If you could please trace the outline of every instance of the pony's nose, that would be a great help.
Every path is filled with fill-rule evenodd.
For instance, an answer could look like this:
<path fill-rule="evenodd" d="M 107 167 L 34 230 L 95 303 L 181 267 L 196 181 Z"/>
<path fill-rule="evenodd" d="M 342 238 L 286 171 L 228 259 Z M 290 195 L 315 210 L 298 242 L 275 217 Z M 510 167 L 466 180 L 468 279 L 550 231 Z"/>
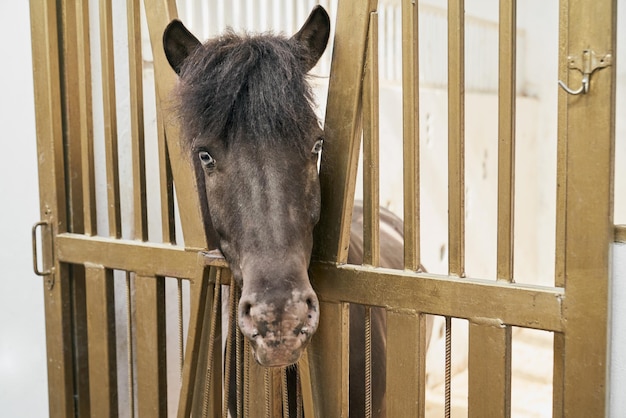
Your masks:
<path fill-rule="evenodd" d="M 242 296 L 239 303 L 239 325 L 243 334 L 253 340 L 259 337 L 265 338 L 269 332 L 275 338 L 291 336 L 300 337 L 304 336 L 306 340 L 316 332 L 319 321 L 319 301 L 314 291 L 308 289 L 302 292 L 293 291 L 291 296 L 284 303 L 266 302 L 258 300 L 255 296 Z"/>
<path fill-rule="evenodd" d="M 243 334 L 250 340 L 253 353 L 256 360 L 260 365 L 267 367 L 282 367 L 296 363 L 301 356 L 304 349 L 317 329 L 319 318 L 319 300 L 311 288 L 303 291 L 293 290 L 289 297 L 269 303 L 254 299 L 254 295 L 242 295 L 239 306 L 239 326 Z"/>

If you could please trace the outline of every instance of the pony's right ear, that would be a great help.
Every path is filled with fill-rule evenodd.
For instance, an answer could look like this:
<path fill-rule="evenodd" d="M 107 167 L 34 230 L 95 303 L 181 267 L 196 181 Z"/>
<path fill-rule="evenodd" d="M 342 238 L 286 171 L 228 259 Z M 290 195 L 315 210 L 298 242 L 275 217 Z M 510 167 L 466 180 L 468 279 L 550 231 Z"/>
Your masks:
<path fill-rule="evenodd" d="M 313 9 L 306 21 L 301 28 L 293 37 L 307 49 L 308 55 L 305 60 L 305 70 L 307 72 L 313 68 L 325 50 L 328 42 L 330 31 L 330 19 L 323 6 L 317 5 Z"/>
<path fill-rule="evenodd" d="M 201 42 L 192 34 L 186 28 L 181 21 L 175 19 L 170 22 L 164 31 L 163 40 L 164 51 L 169 63 L 176 73 L 180 75 L 181 68 L 186 58 L 201 45 Z"/>

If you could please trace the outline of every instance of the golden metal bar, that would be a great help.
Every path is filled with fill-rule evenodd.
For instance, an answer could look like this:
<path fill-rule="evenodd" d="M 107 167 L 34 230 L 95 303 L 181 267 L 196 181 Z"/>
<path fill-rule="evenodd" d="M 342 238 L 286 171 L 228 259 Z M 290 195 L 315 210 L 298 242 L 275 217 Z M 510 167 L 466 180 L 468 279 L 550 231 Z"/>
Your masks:
<path fill-rule="evenodd" d="M 501 0 L 499 10 L 499 54 L 498 123 L 498 210 L 497 233 L 497 261 L 496 276 L 498 281 L 510 283 L 513 281 L 514 267 L 514 238 L 515 163 L 516 53 L 516 1 Z M 471 321 L 469 332 L 469 363 L 468 368 L 469 378 L 468 393 L 469 417 L 495 416 L 502 417 L 511 417 L 511 327 L 491 321 Z"/>
<path fill-rule="evenodd" d="M 324 384 L 313 386 L 313 403 L 318 408 L 315 412 L 317 418 L 330 417 L 348 417 L 349 399 L 348 389 L 349 385 L 349 305 L 344 303 L 327 303 L 321 300 L 320 307 L 320 323 L 333 324 L 333 326 L 320 327 L 312 339 L 310 349 L 315 355 L 309 357 L 311 376 L 313 382 L 324 382 Z"/>
<path fill-rule="evenodd" d="M 464 34 L 465 30 L 464 21 L 464 0 L 448 0 L 448 182 L 449 244 L 449 274 L 461 277 L 465 277 L 465 174 L 464 119 L 465 115 L 464 108 Z"/>
<path fill-rule="evenodd" d="M 174 208 L 174 193 L 172 172 L 167 144 L 163 117 L 160 103 L 157 97 L 157 134 L 159 161 L 159 178 L 161 201 L 161 214 L 162 236 L 163 242 L 174 244 L 176 243 L 176 234 Z"/>
<path fill-rule="evenodd" d="M 284 418 L 290 418 L 289 404 L 288 387 L 287 369 L 284 367 L 280 367 L 281 377 L 281 384 L 282 406 L 282 412 L 281 416 Z"/>
<path fill-rule="evenodd" d="M 127 342 L 127 358 L 128 378 L 127 382 L 128 386 L 128 410 L 131 418 L 134 418 L 135 404 L 134 375 L 134 346 L 132 320 L 133 305 L 132 290 L 133 273 L 127 271 L 125 280 L 126 312 L 126 320 L 127 330 L 126 334 Z"/>
<path fill-rule="evenodd" d="M 265 416 L 269 418 L 277 418 L 283 416 L 282 411 L 281 383 L 282 381 L 280 368 L 264 368 L 265 372 L 264 380 L 265 398 Z"/>
<path fill-rule="evenodd" d="M 95 197 L 93 187 L 93 156 L 91 161 L 84 158 L 89 152 L 92 137 L 91 90 L 89 44 L 89 34 L 83 40 L 83 36 L 89 29 L 87 4 L 66 1 L 61 3 L 62 22 L 58 22 L 63 41 L 63 53 L 61 58 L 63 67 L 63 119 L 64 117 L 66 171 L 68 200 L 67 204 L 71 207 L 68 228 L 74 232 L 84 232 L 86 227 L 93 233 L 95 221 L 93 214 L 95 210 Z M 89 224 L 85 226 L 85 215 L 89 217 Z M 82 165 L 91 163 L 91 167 Z"/>
<path fill-rule="evenodd" d="M 417 271 L 420 267 L 420 198 L 419 127 L 419 76 L 418 5 L 416 1 L 402 0 L 402 30 L 403 34 L 402 47 L 402 80 L 403 102 L 403 136 L 404 232 L 404 265 L 406 269 Z"/>
<path fill-rule="evenodd" d="M 119 170 L 117 128 L 114 53 L 114 44 L 112 22 L 112 9 L 111 0 L 100 0 L 99 4 L 100 18 L 100 37 L 101 45 L 103 109 L 105 152 L 107 187 L 107 199 L 109 230 L 109 236 L 117 238 L 121 237 L 121 221 L 120 198 Z"/>
<path fill-rule="evenodd" d="M 558 88 L 557 135 L 556 193 L 555 247 L 555 276 L 554 280 L 555 286 L 565 287 L 565 258 L 566 244 L 565 227 L 566 221 L 565 217 L 566 191 L 566 166 L 565 162 L 567 153 L 567 125 L 568 113 L 567 109 L 568 101 L 567 94 Z M 565 341 L 563 333 L 554 333 L 553 350 L 553 417 L 563 417 L 564 368 L 565 354 Z M 569 50 L 568 42 L 569 0 L 560 0 L 559 5 L 559 57 L 567 57 Z M 558 68 L 558 80 L 567 80 L 567 66 L 560 64 Z"/>
<path fill-rule="evenodd" d="M 91 63 L 89 26 L 89 10 L 87 2 L 76 2 L 77 41 L 78 49 L 78 92 L 80 115 L 80 129 L 82 181 L 83 213 L 84 234 L 93 235 L 97 234 L 97 224 L 95 188 L 95 170 L 93 146 L 93 129 Z"/>
<path fill-rule="evenodd" d="M 366 46 L 370 13 L 376 9 L 377 1 L 369 0 L 365 2 L 340 2 L 337 11 L 337 20 L 333 52 L 333 61 L 329 84 L 328 102 L 325 121 L 324 134 L 327 140 L 321 160 L 320 177 L 323 204 L 320 222 L 316 228 L 316 246 L 314 250 L 316 258 L 333 261 L 346 262 L 350 236 L 350 222 L 354 196 L 361 130 L 362 85 Z"/>
<path fill-rule="evenodd" d="M 470 320 L 469 339 L 468 382 L 468 418 L 493 416 L 506 418 L 511 416 L 511 327 L 477 323 Z"/>
<path fill-rule="evenodd" d="M 387 388 L 386 392 L 387 416 L 392 417 L 406 416 L 423 418 L 425 414 L 425 385 L 426 327 L 425 316 L 414 311 L 404 310 L 387 310 Z"/>
<path fill-rule="evenodd" d="M 113 271 L 100 266 L 87 264 L 85 268 L 86 274 L 86 288 L 87 322 L 89 333 L 88 340 L 90 417 L 108 417 L 117 416 L 118 408 L 116 348 Z"/>
<path fill-rule="evenodd" d="M 190 305 L 189 308 L 189 330 L 187 336 L 187 342 L 185 354 L 185 362 L 183 365 L 183 375 L 178 406 L 178 418 L 186 418 L 190 416 L 193 404 L 193 398 L 195 386 L 199 355 L 202 339 L 202 331 L 205 320 L 205 315 L 208 315 L 210 306 L 207 302 L 212 295 L 208 285 L 209 281 L 208 272 L 203 268 L 196 267 L 196 272 L 193 276 L 196 280 L 191 280 L 189 284 Z"/>
<path fill-rule="evenodd" d="M 62 100 L 63 104 L 63 118 L 65 135 L 64 142 L 65 157 L 67 202 L 71 214 L 68 218 L 68 230 L 74 232 L 83 232 L 82 217 L 82 210 L 74 210 L 82 207 L 81 163 L 80 136 L 80 113 L 75 110 L 80 108 L 78 78 L 78 62 L 77 49 L 78 51 L 76 5 L 71 2 L 59 2 L 61 18 L 58 24 L 62 45 L 62 54 L 60 58 L 62 66 L 61 76 L 63 80 Z"/>
<path fill-rule="evenodd" d="M 304 416 L 307 417 L 315 417 L 315 406 L 313 400 L 313 392 L 308 351 L 306 348 L 298 364 L 298 371 L 300 378 L 302 397 Z"/>
<path fill-rule="evenodd" d="M 363 264 L 378 266 L 380 255 L 379 222 L 379 94 L 378 51 L 378 13 L 372 11 L 370 18 L 367 46 L 365 75 L 363 91 L 363 111 L 366 119 L 363 128 L 363 219 Z"/>
<path fill-rule="evenodd" d="M 613 185 L 615 129 L 615 107 L 616 77 L 615 64 L 594 72 L 592 91 L 579 97 L 567 96 L 567 124 L 563 127 L 567 141 L 565 159 L 558 162 L 565 165 L 565 203 L 556 216 L 565 216 L 564 271 L 566 296 L 563 302 L 563 317 L 567 326 L 564 338 L 564 351 L 567 356 L 564 366 L 563 416 L 604 416 L 607 410 L 608 364 L 607 352 L 609 307 L 610 246 L 613 240 Z M 567 55 L 581 55 L 584 49 L 591 49 L 601 54 L 616 50 L 616 12 L 617 4 L 615 0 L 590 1 L 568 0 Z M 569 70 L 569 81 L 581 77 L 575 71 Z M 566 56 L 560 56 L 559 64 L 566 67 L 568 60 Z"/>
<path fill-rule="evenodd" d="M 216 355 L 215 345 L 216 341 L 221 341 L 221 278 L 222 274 L 221 269 L 216 269 L 215 278 L 215 282 L 210 297 L 207 301 L 211 300 L 211 309 L 204 311 L 211 314 L 209 319 L 204 321 L 204 325 L 209 324 L 208 337 L 204 343 L 206 347 L 204 386 L 202 404 L 202 417 L 213 416 L 211 417 L 219 416 L 221 411 L 221 385 L 222 381 L 221 377 L 222 365 L 220 352 L 221 350 L 221 343 Z"/>
<path fill-rule="evenodd" d="M 165 319 L 165 290 L 163 277 L 149 277 L 137 275 L 135 279 L 136 321 L 137 363 L 137 404 L 138 416 L 161 417 L 167 417 L 167 393 Z"/>
<path fill-rule="evenodd" d="M 134 238 L 147 242 L 148 236 L 148 229 L 146 191 L 146 179 L 144 137 L 143 92 L 143 64 L 141 42 L 141 17 L 139 0 L 127 0 L 127 13 L 129 69 L 130 104 L 131 142 L 133 177 L 133 216 Z"/>
<path fill-rule="evenodd" d="M 250 417 L 263 417 L 265 412 L 264 370 L 266 369 L 259 365 L 254 359 L 250 349 L 247 349 L 247 356 L 250 368 L 249 381 L 249 385 L 251 392 L 248 401 L 248 409 Z"/>
<path fill-rule="evenodd" d="M 203 223 L 196 176 L 186 154 L 181 148 L 179 137 L 179 127 L 174 123 L 163 123 L 174 181 L 178 195 L 184 197 L 177 200 L 185 244 L 187 248 L 203 249 L 207 247 L 207 242 Z M 175 0 L 145 0 L 144 4 L 151 42 L 154 61 L 157 103 L 159 107 L 171 101 L 170 94 L 177 81 L 176 75 L 169 65 L 162 47 L 163 30 L 171 20 L 177 17 Z"/>
<path fill-rule="evenodd" d="M 509 282 L 513 281 L 514 257 L 514 241 L 513 237 L 514 229 L 515 175 L 515 131 L 516 87 L 516 0 L 501 0 L 499 8 L 499 47 L 498 130 L 498 213 L 497 236 L 497 279 Z"/>
<path fill-rule="evenodd" d="M 374 269 L 360 266 L 347 265 L 337 266 L 327 263 L 312 263 L 310 270 L 312 284 L 321 301 L 328 302 L 345 302 L 399 309 L 418 310 L 425 313 L 464 318 L 496 318 L 503 324 L 560 332 L 564 330 L 562 311 L 563 289 L 530 285 L 502 283 L 489 280 L 471 279 L 460 281 L 447 276 L 379 268 Z M 330 341 L 330 336 L 323 341 Z"/>
<path fill-rule="evenodd" d="M 228 328 L 226 337 L 225 352 L 224 378 L 223 383 L 224 390 L 223 393 L 223 401 L 222 418 L 228 418 L 228 411 L 231 401 L 231 393 L 230 389 L 233 383 L 232 381 L 233 369 L 233 354 L 235 350 L 233 346 L 236 337 L 237 317 L 237 312 L 238 298 L 236 292 L 236 286 L 232 277 L 229 290 L 228 288 L 229 295 Z"/>
<path fill-rule="evenodd" d="M 187 251 L 182 248 L 166 244 L 144 243 L 132 240 L 114 239 L 103 237 L 89 237 L 78 234 L 60 234 L 55 239 L 57 256 L 61 262 L 78 264 L 87 263 L 102 265 L 109 268 L 155 275 L 159 276 L 189 278 L 196 279 L 199 266 L 198 255 L 194 252 Z"/>
<path fill-rule="evenodd" d="M 53 235 L 67 230 L 64 172 L 61 85 L 61 77 L 59 69 L 60 51 L 57 26 L 58 18 L 57 2 L 53 0 L 30 0 L 30 10 L 34 91 L 38 160 L 40 211 L 41 220 L 50 222 Z M 54 266 L 54 274 L 48 278 L 48 284 L 44 289 L 44 296 L 46 324 L 46 346 L 48 363 L 47 378 L 49 406 L 49 415 L 53 418 L 62 418 L 76 415 L 74 399 L 75 387 L 73 378 L 72 359 L 72 342 L 70 309 L 71 305 L 69 267 L 58 262 L 50 247 L 43 250 L 43 261 L 46 266 Z"/>

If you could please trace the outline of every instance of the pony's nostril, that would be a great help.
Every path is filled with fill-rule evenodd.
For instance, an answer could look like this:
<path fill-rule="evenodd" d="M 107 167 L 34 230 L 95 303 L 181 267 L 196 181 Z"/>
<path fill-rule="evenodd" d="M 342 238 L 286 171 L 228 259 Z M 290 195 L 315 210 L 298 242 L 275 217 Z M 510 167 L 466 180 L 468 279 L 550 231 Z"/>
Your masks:
<path fill-rule="evenodd" d="M 252 305 L 250 302 L 242 302 L 240 306 L 240 314 L 242 317 L 246 317 L 250 316 Z"/>

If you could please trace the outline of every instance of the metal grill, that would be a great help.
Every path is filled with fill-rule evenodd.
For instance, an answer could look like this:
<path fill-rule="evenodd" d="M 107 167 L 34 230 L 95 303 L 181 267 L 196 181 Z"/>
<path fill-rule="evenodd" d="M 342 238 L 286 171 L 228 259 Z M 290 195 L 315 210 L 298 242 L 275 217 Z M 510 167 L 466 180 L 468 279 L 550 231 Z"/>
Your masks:
<path fill-rule="evenodd" d="M 423 238 L 421 232 L 420 123 L 420 50 L 420 10 L 415 1 L 405 0 L 377 11 L 377 1 L 342 1 L 331 7 L 336 29 L 325 124 L 326 142 L 320 172 L 324 204 L 311 271 L 312 281 L 320 299 L 322 324 L 299 368 L 296 415 L 328 417 L 348 416 L 349 306 L 356 304 L 385 309 L 387 328 L 387 417 L 426 416 L 426 383 L 427 315 L 445 318 L 445 363 L 444 416 L 450 416 L 454 406 L 451 390 L 453 318 L 468 321 L 468 416 L 511 416 L 513 328 L 544 330 L 554 335 L 553 416 L 603 416 L 605 408 L 609 244 L 613 239 L 612 218 L 615 68 L 610 65 L 593 73 L 590 93 L 575 97 L 560 92 L 557 170 L 556 272 L 553 286 L 516 285 L 513 267 L 515 172 L 516 58 L 521 36 L 516 29 L 516 1 L 500 1 L 498 36 L 498 103 L 497 280 L 466 277 L 465 112 L 467 26 L 462 0 L 449 0 L 447 9 L 448 209 L 448 274 L 430 274 L 421 270 Z M 235 326 L 223 331 L 219 306 L 230 275 L 223 261 L 208 256 L 194 177 L 179 150 L 177 126 L 166 116 L 168 94 L 175 82 L 161 49 L 161 30 L 177 13 L 173 0 L 128 0 L 122 13 L 108 0 L 91 3 L 60 0 L 31 0 L 31 6 L 40 180 L 43 256 L 41 274 L 46 276 L 45 297 L 51 416 L 227 416 L 230 378 L 234 378 L 237 416 L 289 416 L 285 371 L 259 368 Z M 403 155 L 404 270 L 379 269 L 379 81 L 398 77 L 402 79 Z M 571 65 L 591 47 L 599 55 L 615 50 L 615 1 L 561 0 L 559 78 L 574 86 L 582 77 Z M 356 184 L 357 161 L 362 147 L 364 171 L 364 265 L 346 265 L 350 220 Z M 235 23 L 255 31 L 270 15 L 252 13 L 243 2 L 216 2 L 222 12 L 197 14 L 181 7 L 188 20 L 215 15 L 196 24 L 221 30 L 227 15 L 241 20 Z M 288 13 L 270 17 L 290 33 L 308 11 L 309 4 L 284 2 Z M 128 40 L 128 67 L 122 76 L 116 56 L 119 26 Z M 120 77 L 128 80 L 129 114 L 119 117 Z M 366 349 L 366 409 L 371 416 L 371 349 Z M 401 69 L 387 58 L 391 48 L 402 51 Z M 154 49 L 142 52 L 141 35 L 146 29 Z M 131 165 L 121 166 L 120 149 L 130 149 Z M 231 335 L 225 354 L 216 343 L 223 333 Z M 152 180 L 160 194 L 153 201 L 146 191 Z M 168 327 L 168 307 L 175 312 L 176 324 Z M 146 118 L 146 108 L 155 106 L 155 121 Z M 223 360 L 229 369 L 234 356 L 235 370 L 221 374 Z M 366 347 L 370 342 L 369 313 L 366 317 Z M 153 73 L 155 88 L 146 83 L 145 73 Z M 119 340 L 126 340 L 126 351 L 119 351 Z M 157 219 L 158 228 L 150 229 L 149 219 Z M 130 198 L 121 189 L 130 182 Z M 158 165 L 151 165 L 150 155 L 157 156 Z M 175 341 L 175 349 L 168 348 L 167 340 Z M 381 20 L 385 40 L 378 34 Z M 129 130 L 120 135 L 122 122 Z M 166 297 L 173 288 L 176 299 Z"/>

